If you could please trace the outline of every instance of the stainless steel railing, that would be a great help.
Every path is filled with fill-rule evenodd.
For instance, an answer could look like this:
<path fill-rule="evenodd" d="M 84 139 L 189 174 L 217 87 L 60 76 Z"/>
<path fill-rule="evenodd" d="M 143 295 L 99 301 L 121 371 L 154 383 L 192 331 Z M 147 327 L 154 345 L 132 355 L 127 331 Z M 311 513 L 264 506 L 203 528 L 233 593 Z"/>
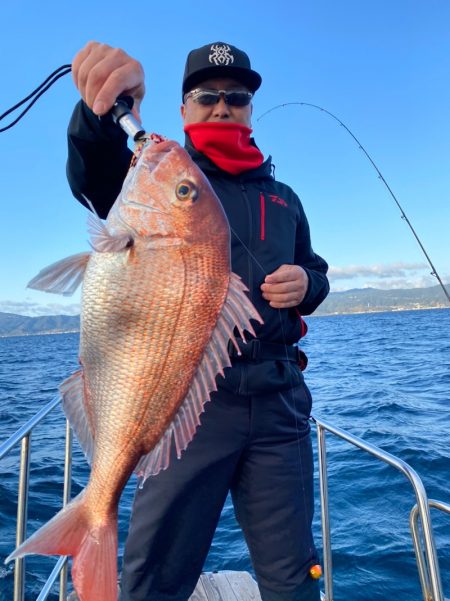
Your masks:
<path fill-rule="evenodd" d="M 367 452 L 395 468 L 405 475 L 413 487 L 417 502 L 412 511 L 410 520 L 417 560 L 424 601 L 444 601 L 438 561 L 435 546 L 431 522 L 429 507 L 433 506 L 450 514 L 450 505 L 435 501 L 429 501 L 423 484 L 417 473 L 405 462 L 380 448 L 320 419 L 312 417 L 317 426 L 320 489 L 322 520 L 325 601 L 333 601 L 332 557 L 331 548 L 331 536 L 328 503 L 328 489 L 326 443 L 326 431 L 351 444 Z M 419 516 L 424 540 L 420 541 L 417 524 Z"/>
<path fill-rule="evenodd" d="M 419 508 L 417 504 L 411 510 L 409 522 L 412 535 L 422 590 L 423 598 L 427 601 L 434 601 L 430 591 L 431 587 L 429 574 L 430 572 L 430 568 L 428 564 L 427 557 L 423 551 L 423 543 L 419 531 Z M 434 508 L 450 515 L 450 505 L 446 503 L 430 499 L 428 503 L 430 508 Z"/>
<path fill-rule="evenodd" d="M 407 463 L 387 452 L 349 433 L 318 418 L 312 417 L 317 427 L 323 544 L 323 556 L 325 593 L 320 596 L 325 601 L 333 601 L 332 555 L 331 548 L 331 533 L 329 515 L 326 440 L 326 431 L 348 442 L 394 467 L 405 475 L 412 485 L 417 501 L 410 514 L 410 524 L 417 561 L 424 601 L 446 601 L 443 596 L 439 569 L 431 523 L 429 507 L 433 507 L 450 514 L 450 505 L 438 501 L 428 500 L 422 481 L 417 474 Z M 0 460 L 20 442 L 21 448 L 18 495 L 16 546 L 20 545 L 26 538 L 26 530 L 32 430 L 38 424 L 59 404 L 60 400 L 57 396 L 45 406 L 0 447 Z M 67 594 L 67 557 L 61 557 L 56 563 L 36 601 L 45 601 L 58 577 L 60 578 L 59 601 L 65 601 Z M 63 505 L 69 503 L 71 492 L 72 434 L 70 426 L 66 420 Z M 24 601 L 25 583 L 24 559 L 16 559 L 14 578 L 14 601 Z M 422 538 L 419 533 L 419 517 L 422 528 Z"/>
<path fill-rule="evenodd" d="M 61 397 L 57 396 L 45 406 L 4 443 L 0 447 L 0 460 L 11 451 L 19 442 L 21 446 L 18 493 L 16 540 L 17 547 L 26 539 L 26 532 L 28 509 L 29 478 L 31 454 L 31 437 L 34 427 L 42 421 L 60 402 Z M 60 583 L 59 600 L 64 601 L 66 597 L 67 579 L 67 557 L 62 557 L 58 561 L 36 601 L 45 601 L 56 579 L 60 574 Z M 66 420 L 65 456 L 64 473 L 63 506 L 70 500 L 71 489 L 72 430 Z M 20 558 L 15 560 L 13 601 L 24 601 L 25 593 L 25 558 Z"/>

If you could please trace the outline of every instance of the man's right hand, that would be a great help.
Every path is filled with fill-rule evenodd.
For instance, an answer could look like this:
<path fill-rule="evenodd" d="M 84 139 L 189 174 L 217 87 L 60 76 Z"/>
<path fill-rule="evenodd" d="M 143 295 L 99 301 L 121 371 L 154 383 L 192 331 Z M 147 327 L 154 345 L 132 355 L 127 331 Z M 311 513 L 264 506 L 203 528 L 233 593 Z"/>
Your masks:
<path fill-rule="evenodd" d="M 96 42 L 89 42 L 82 50 L 77 53 L 72 62 L 72 73 L 75 84 L 87 105 L 99 116 L 106 114 L 112 107 L 117 97 L 122 94 L 132 96 L 134 100 L 133 112 L 139 120 L 140 105 L 145 93 L 144 72 L 140 63 L 120 49 Z"/>

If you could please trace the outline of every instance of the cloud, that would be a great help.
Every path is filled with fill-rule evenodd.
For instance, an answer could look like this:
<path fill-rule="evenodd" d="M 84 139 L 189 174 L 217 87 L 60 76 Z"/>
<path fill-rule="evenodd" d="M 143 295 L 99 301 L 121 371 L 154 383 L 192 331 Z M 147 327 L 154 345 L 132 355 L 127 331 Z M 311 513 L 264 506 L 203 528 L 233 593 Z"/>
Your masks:
<path fill-rule="evenodd" d="M 431 275 L 425 275 L 414 277 L 407 277 L 382 280 L 373 280 L 367 282 L 367 287 L 372 287 L 382 289 L 398 289 L 421 288 L 434 286 L 440 283 Z"/>
<path fill-rule="evenodd" d="M 76 303 L 66 305 L 61 303 L 54 303 L 42 304 L 30 301 L 6 301 L 0 301 L 0 312 L 9 313 L 34 317 L 38 316 L 57 315 L 80 315 L 80 305 Z"/>
<path fill-rule="evenodd" d="M 400 262 L 389 264 L 361 265 L 352 265 L 344 267 L 338 267 L 334 266 L 330 267 L 328 274 L 330 281 L 332 292 L 339 292 L 354 288 L 400 289 L 404 289 L 428 287 L 434 286 L 439 284 L 438 280 L 432 275 L 428 264 L 424 263 L 411 263 Z M 445 282 L 450 282 L 450 274 L 446 273 L 440 273 L 441 279 Z"/>
<path fill-rule="evenodd" d="M 425 263 L 406 263 L 400 262 L 387 265 L 379 264 L 366 266 L 356 265 L 352 265 L 345 267 L 337 267 L 331 266 L 329 270 L 328 275 L 331 280 L 350 279 L 363 278 L 361 277 L 389 278 L 396 277 L 403 278 L 407 276 L 408 272 L 416 273 L 430 267 Z"/>

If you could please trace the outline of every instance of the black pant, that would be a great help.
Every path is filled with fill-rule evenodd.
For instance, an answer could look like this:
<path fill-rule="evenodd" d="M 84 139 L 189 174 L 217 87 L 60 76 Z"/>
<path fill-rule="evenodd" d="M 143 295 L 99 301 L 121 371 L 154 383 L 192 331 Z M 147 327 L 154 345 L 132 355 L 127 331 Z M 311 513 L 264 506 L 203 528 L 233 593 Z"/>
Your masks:
<path fill-rule="evenodd" d="M 315 601 L 319 599 L 318 586 L 308 575 L 309 567 L 318 561 L 311 532 L 313 509 L 313 468 L 309 421 L 311 395 L 296 364 L 281 361 L 250 363 L 237 361 L 206 405 L 197 433 L 180 460 L 173 458 L 167 470 L 147 480 L 142 490 L 137 489 L 124 557 L 122 577 L 122 601 L 186 601 L 193 591 L 201 573 L 227 494 L 231 490 L 236 516 L 245 536 L 262 596 L 265 601 Z"/>

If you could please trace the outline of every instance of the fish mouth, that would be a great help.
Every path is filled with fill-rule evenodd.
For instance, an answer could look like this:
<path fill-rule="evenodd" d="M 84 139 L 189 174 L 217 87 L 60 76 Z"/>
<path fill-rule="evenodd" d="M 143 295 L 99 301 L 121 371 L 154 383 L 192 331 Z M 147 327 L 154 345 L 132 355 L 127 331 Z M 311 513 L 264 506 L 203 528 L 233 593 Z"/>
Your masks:
<path fill-rule="evenodd" d="M 148 145 L 143 148 L 139 157 L 139 160 L 144 168 L 150 180 L 149 185 L 158 188 L 161 184 L 157 180 L 155 176 L 160 168 L 164 165 L 168 159 L 172 150 L 177 144 L 172 141 L 165 141 L 157 142 L 151 141 Z M 145 202 L 142 202 L 133 194 L 131 199 L 125 195 L 122 200 L 124 206 L 129 207 L 134 207 L 145 212 L 158 213 L 165 216 L 169 215 L 168 211 L 156 205 L 151 198 Z M 137 173 L 140 173 L 138 164 L 135 168 Z"/>
<path fill-rule="evenodd" d="M 160 142 L 154 142 L 148 147 L 143 149 L 142 154 L 142 159 L 151 174 L 159 168 L 168 158 L 172 150 L 179 146 L 176 142 L 169 140 L 164 140 Z"/>

